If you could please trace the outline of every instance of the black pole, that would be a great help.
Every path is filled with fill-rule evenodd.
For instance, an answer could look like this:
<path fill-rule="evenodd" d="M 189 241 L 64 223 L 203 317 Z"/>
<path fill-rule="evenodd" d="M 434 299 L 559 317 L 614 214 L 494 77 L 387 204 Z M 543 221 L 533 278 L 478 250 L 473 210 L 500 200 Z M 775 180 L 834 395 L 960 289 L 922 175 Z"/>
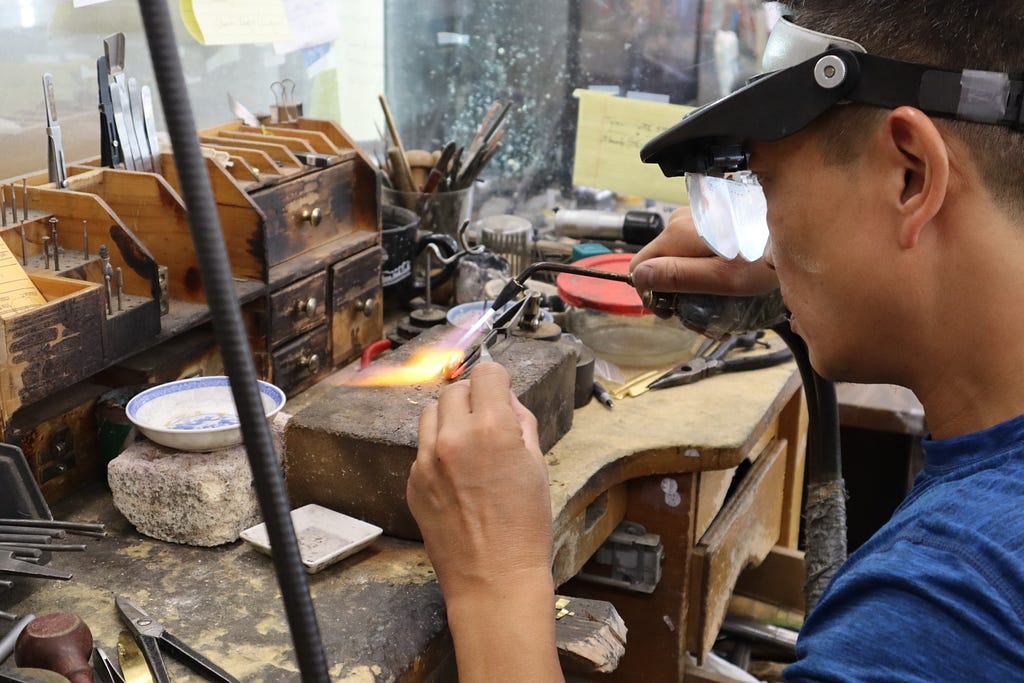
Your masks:
<path fill-rule="evenodd" d="M 256 369 L 246 334 L 205 160 L 202 155 L 166 0 L 140 0 L 139 4 L 186 207 L 190 229 L 218 342 L 236 405 L 259 502 L 272 548 L 272 558 L 280 587 L 303 682 L 328 683 L 330 679 L 318 625 L 290 514 L 289 501 L 258 388 Z"/>

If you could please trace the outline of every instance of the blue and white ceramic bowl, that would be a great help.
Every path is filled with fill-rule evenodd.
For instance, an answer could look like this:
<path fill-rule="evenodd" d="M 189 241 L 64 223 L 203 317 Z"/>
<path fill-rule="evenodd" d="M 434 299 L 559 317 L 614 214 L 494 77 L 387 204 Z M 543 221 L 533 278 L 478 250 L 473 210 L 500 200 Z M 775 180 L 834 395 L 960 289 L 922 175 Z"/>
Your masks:
<path fill-rule="evenodd" d="M 210 451 L 239 444 L 242 440 L 240 425 L 228 378 L 224 376 L 210 376 L 173 381 L 144 391 L 132 398 L 126 406 L 126 415 L 143 434 L 156 443 L 182 451 L 199 452 Z M 267 419 L 279 413 L 285 403 L 285 394 L 280 388 L 259 380 L 258 385 Z"/>

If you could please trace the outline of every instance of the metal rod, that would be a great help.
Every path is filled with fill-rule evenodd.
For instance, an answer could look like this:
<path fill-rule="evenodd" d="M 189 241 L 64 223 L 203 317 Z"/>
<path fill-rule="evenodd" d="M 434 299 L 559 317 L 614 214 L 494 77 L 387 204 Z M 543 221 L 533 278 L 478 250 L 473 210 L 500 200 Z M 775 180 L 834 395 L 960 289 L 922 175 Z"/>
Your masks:
<path fill-rule="evenodd" d="M 90 531 L 103 532 L 105 529 L 105 525 L 101 523 L 87 522 L 77 522 L 47 519 L 0 518 L 0 524 L 27 527 L 38 527 L 82 531 Z"/>
<path fill-rule="evenodd" d="M 117 301 L 118 311 L 123 311 L 123 273 L 121 267 L 115 268 L 117 292 Z"/>
<path fill-rule="evenodd" d="M 4 549 L 13 551 L 17 554 L 22 549 L 44 551 L 85 551 L 88 547 L 83 544 L 58 544 L 40 543 L 0 542 L 0 549 Z"/>
<path fill-rule="evenodd" d="M 49 247 L 50 237 L 44 235 L 41 239 L 43 247 L 45 268 L 46 270 L 50 270 L 50 252 Z"/>
<path fill-rule="evenodd" d="M 425 306 L 426 310 L 432 309 L 432 292 L 431 288 L 432 272 L 432 267 L 431 250 L 427 248 L 426 259 L 425 288 Z"/>
<path fill-rule="evenodd" d="M 28 220 L 28 200 L 27 179 L 23 179 L 22 188 L 23 186 L 23 220 L 26 221 Z"/>
<path fill-rule="evenodd" d="M 1 185 L 0 188 L 0 227 L 7 227 L 6 199 L 6 194 Z"/>
<path fill-rule="evenodd" d="M 55 538 L 61 538 L 65 537 L 66 533 L 63 529 L 58 529 L 46 527 L 36 527 L 22 526 L 14 524 L 0 524 L 0 533 L 7 534 L 18 534 L 45 535 Z"/>
<path fill-rule="evenodd" d="M 27 247 L 26 228 L 23 222 L 20 227 L 21 246 L 22 256 L 22 265 L 27 267 Z"/>

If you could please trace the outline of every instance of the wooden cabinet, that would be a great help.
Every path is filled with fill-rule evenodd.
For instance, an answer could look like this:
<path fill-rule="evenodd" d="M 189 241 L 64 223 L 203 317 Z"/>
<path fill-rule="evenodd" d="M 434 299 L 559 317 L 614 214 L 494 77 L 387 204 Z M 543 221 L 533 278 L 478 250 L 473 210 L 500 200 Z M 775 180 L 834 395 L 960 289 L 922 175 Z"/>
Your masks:
<path fill-rule="evenodd" d="M 22 447 L 36 472 L 56 472 L 48 439 L 28 438 L 44 420 L 53 422 L 54 395 L 69 384 L 80 382 L 116 389 L 141 376 L 131 359 L 144 353 L 176 358 L 159 350 L 211 321 L 173 154 L 162 154 L 158 174 L 103 168 L 96 159 L 68 165 L 69 188 L 56 188 L 43 172 L 26 177 L 24 187 L 26 241 L 13 223 L 0 232 L 9 249 L 23 257 L 48 302 L 40 312 L 0 319 L 0 355 L 5 360 L 0 385 L 0 424 L 6 440 Z M 260 378 L 272 382 L 291 395 L 358 356 L 366 345 L 382 337 L 380 219 L 376 175 L 368 158 L 336 123 L 302 118 L 296 123 L 264 129 L 244 129 L 236 121 L 198 134 L 215 153 L 206 163 L 238 298 Z M 80 437 L 59 446 L 62 484 L 43 491 L 59 498 L 99 475 L 88 440 Z M 42 250 L 57 223 L 61 230 L 61 271 L 50 270 Z M 161 367 L 158 381 L 223 365 L 218 362 L 199 365 L 182 355 L 182 367 Z M 108 302 L 99 245 L 107 247 L 111 265 L 123 278 L 120 300 L 115 279 Z M 307 151 L 323 155 L 315 167 L 299 160 Z M 78 462 L 89 468 L 86 476 L 64 477 Z M 75 408 L 87 412 L 88 398 Z"/>

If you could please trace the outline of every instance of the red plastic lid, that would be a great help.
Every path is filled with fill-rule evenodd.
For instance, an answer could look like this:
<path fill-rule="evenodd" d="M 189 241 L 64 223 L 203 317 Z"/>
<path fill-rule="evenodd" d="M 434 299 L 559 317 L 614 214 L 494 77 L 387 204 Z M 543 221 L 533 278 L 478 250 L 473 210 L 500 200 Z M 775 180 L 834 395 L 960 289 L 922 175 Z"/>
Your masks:
<path fill-rule="evenodd" d="M 639 316 L 650 312 L 643 305 L 639 295 L 635 288 L 625 283 L 568 273 L 560 273 L 556 281 L 560 297 L 569 305 L 623 315 Z M 573 265 L 625 274 L 629 272 L 629 265 L 633 255 L 629 253 L 609 253 L 584 258 L 574 262 Z"/>

